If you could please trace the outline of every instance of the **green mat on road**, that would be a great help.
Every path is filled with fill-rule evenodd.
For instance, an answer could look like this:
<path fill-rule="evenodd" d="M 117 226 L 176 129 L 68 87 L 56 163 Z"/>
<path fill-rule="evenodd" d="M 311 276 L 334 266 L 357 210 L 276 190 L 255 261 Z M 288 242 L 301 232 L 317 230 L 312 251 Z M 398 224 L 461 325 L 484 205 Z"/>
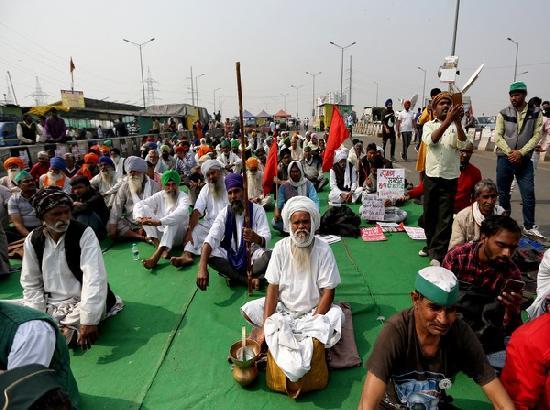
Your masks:
<path fill-rule="evenodd" d="M 195 284 L 196 265 L 179 271 L 162 260 L 156 270 L 148 271 L 132 260 L 130 243 L 102 246 L 111 286 L 126 304 L 124 311 L 102 324 L 100 340 L 87 352 L 72 352 L 71 364 L 80 389 L 83 409 L 123 409 L 134 408 L 157 409 L 212 408 L 234 409 L 255 408 L 275 409 L 299 407 L 352 409 L 357 407 L 365 374 L 364 367 L 332 371 L 327 389 L 310 393 L 295 401 L 266 389 L 264 372 L 251 388 L 243 389 L 232 379 L 230 366 L 227 360 L 230 345 L 239 339 L 241 326 L 245 323 L 240 314 L 240 306 L 250 299 L 242 287 L 228 288 L 224 280 L 211 270 L 210 286 L 207 292 L 197 292 Z M 411 305 L 409 293 L 412 288 L 416 271 L 428 261 L 416 255 L 423 243 L 409 239 L 405 233 L 390 233 L 386 242 L 367 243 L 358 238 L 345 238 L 331 247 L 336 257 L 343 282 L 337 289 L 336 300 L 351 302 L 356 342 L 361 356 L 366 361 L 382 325 L 379 316 L 387 317 Z M 491 408 L 480 389 L 463 376 L 458 376 L 450 392 L 459 408 L 486 409 Z M 0 284 L 0 299 L 20 298 L 21 292 L 17 274 Z M 408 223 L 414 226 L 421 210 L 419 206 L 411 204 L 404 207 L 409 213 Z M 144 258 L 154 250 L 150 245 L 138 244 Z M 321 193 L 321 203 L 326 203 L 327 193 Z M 271 246 L 281 237 L 274 233 Z M 255 292 L 253 298 L 264 296 L 264 292 Z"/>

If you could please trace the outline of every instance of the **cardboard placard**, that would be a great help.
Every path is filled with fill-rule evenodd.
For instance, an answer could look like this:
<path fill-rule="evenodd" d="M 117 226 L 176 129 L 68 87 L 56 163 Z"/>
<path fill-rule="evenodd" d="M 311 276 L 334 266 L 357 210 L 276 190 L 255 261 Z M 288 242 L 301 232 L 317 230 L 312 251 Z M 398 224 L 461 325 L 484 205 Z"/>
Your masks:
<path fill-rule="evenodd" d="M 378 198 L 376 194 L 368 194 L 363 201 L 362 213 L 361 215 L 363 219 L 373 221 L 384 221 L 385 217 L 385 207 L 384 200 Z"/>
<path fill-rule="evenodd" d="M 397 199 L 401 197 L 405 194 L 405 169 L 377 169 L 377 193 L 379 198 L 384 199 Z"/>
<path fill-rule="evenodd" d="M 423 228 L 417 227 L 404 226 L 404 228 L 407 234 L 411 239 L 416 240 L 426 240 L 426 237 L 425 232 Z"/>
<path fill-rule="evenodd" d="M 363 241 L 383 241 L 387 240 L 382 229 L 379 225 L 376 225 L 376 226 L 368 228 L 361 228 L 360 230 Z"/>

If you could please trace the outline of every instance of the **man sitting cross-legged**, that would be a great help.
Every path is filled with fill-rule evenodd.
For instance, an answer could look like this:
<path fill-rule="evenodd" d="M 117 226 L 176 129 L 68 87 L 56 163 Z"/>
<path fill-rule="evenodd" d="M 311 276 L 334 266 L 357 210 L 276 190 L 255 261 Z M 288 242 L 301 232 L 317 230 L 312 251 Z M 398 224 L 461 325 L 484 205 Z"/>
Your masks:
<path fill-rule="evenodd" d="M 22 262 L 21 281 L 23 292 L 23 303 L 27 306 L 50 314 L 59 326 L 63 334 L 71 341 L 76 331 L 77 343 L 86 350 L 98 338 L 98 326 L 100 321 L 119 312 L 123 308 L 122 300 L 113 294 L 109 288 L 102 254 L 98 239 L 91 228 L 71 219 L 72 199 L 57 188 L 50 187 L 39 191 L 33 196 L 33 206 L 38 217 L 42 220 L 43 226 L 36 228 L 27 237 L 24 243 L 24 254 Z"/>
<path fill-rule="evenodd" d="M 276 363 L 292 383 L 296 382 L 310 371 L 313 349 L 313 336 L 328 348 L 336 344 L 340 339 L 344 317 L 340 307 L 332 304 L 336 288 L 341 281 L 335 258 L 327 242 L 315 237 L 315 232 L 319 227 L 320 215 L 316 204 L 309 198 L 302 196 L 295 196 L 287 201 L 282 213 L 283 221 L 291 235 L 276 243 L 265 277 L 269 284 L 266 297 L 249 302 L 242 306 L 241 311 L 246 320 L 259 329 L 256 339 L 261 345 L 265 341 Z"/>
<path fill-rule="evenodd" d="M 233 282 L 248 283 L 247 272 L 248 259 L 246 242 L 251 243 L 251 255 L 253 275 L 253 286 L 258 289 L 269 260 L 269 252 L 264 251 L 271 235 L 266 215 L 263 207 L 248 201 L 245 205 L 243 191 L 243 177 L 239 174 L 231 173 L 226 176 L 225 181 L 229 204 L 220 211 L 212 225 L 202 247 L 199 268 L 197 275 L 197 286 L 204 291 L 208 287 L 209 281 L 208 265 L 228 280 L 229 286 Z M 247 205 L 251 224 L 250 228 L 244 227 L 244 209 Z"/>
<path fill-rule="evenodd" d="M 161 236 L 160 242 L 154 253 L 150 258 L 143 260 L 144 267 L 150 269 L 156 266 L 161 256 L 167 257 L 170 250 L 175 245 L 181 244 L 185 232 L 187 228 L 189 219 L 188 208 L 187 194 L 183 192 L 179 191 L 180 177 L 178 172 L 175 169 L 164 171 L 161 178 L 164 190 L 144 199 L 136 204 L 133 209 L 133 216 L 137 223 L 142 225 L 147 232 L 149 237 L 157 238 Z"/>
<path fill-rule="evenodd" d="M 125 165 L 128 175 L 118 190 L 111 209 L 109 223 L 107 227 L 108 233 L 111 238 L 119 237 L 147 241 L 153 238 L 146 238 L 144 231 L 141 227 L 133 218 L 133 208 L 136 203 L 158 192 L 160 189 L 159 185 L 145 174 L 147 170 L 147 163 L 141 158 L 134 156 L 130 156 L 125 160 Z"/>
<path fill-rule="evenodd" d="M 174 266 L 179 267 L 188 266 L 193 263 L 193 255 L 200 255 L 202 246 L 211 228 L 214 221 L 223 208 L 224 209 L 228 203 L 227 194 L 224 184 L 224 178 L 222 172 L 222 165 L 216 160 L 207 160 L 201 166 L 201 172 L 207 180 L 209 182 L 202 187 L 194 206 L 194 209 L 190 217 L 189 224 L 183 241 L 184 251 L 180 257 L 172 257 L 171 262 Z"/>
<path fill-rule="evenodd" d="M 459 286 L 457 278 L 450 270 L 439 267 L 428 267 L 419 271 L 416 278 L 415 289 L 411 294 L 413 307 L 396 314 L 387 321 L 377 339 L 367 363 L 368 370 L 359 405 L 359 410 L 390 409 L 446 409 L 455 407 L 450 405 L 446 390 L 450 388 L 457 373 L 463 372 L 474 380 L 483 390 L 496 409 L 514 409 L 512 402 L 485 357 L 483 348 L 468 324 L 458 318 L 455 305 L 459 297 Z"/>

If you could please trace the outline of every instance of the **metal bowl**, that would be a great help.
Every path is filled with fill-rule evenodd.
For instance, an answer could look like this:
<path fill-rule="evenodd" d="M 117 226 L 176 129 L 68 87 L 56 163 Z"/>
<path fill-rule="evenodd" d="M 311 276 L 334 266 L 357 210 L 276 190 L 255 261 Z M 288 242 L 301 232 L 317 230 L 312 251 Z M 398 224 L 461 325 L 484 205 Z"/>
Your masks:
<path fill-rule="evenodd" d="M 251 339 L 246 339 L 245 352 L 245 356 L 244 360 L 241 360 L 241 353 L 242 343 L 243 342 L 239 341 L 233 344 L 230 349 L 230 354 L 231 362 L 237 366 L 242 368 L 246 368 L 251 366 L 257 359 L 261 349 L 259 344 L 255 341 Z"/>

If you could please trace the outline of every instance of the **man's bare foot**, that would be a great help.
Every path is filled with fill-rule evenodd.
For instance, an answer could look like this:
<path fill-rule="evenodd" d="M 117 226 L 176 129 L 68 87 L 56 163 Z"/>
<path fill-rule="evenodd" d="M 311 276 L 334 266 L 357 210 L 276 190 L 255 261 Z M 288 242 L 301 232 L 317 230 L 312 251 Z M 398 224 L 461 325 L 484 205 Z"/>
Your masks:
<path fill-rule="evenodd" d="M 259 278 L 253 278 L 252 281 L 252 285 L 255 291 L 256 290 L 260 290 L 260 285 L 261 283 Z"/>
<path fill-rule="evenodd" d="M 147 269 L 151 269 L 155 267 L 159 261 L 152 257 L 151 258 L 145 259 L 142 262 L 143 266 Z"/>
<path fill-rule="evenodd" d="M 161 257 L 165 259 L 170 259 L 169 254 L 169 250 L 165 250 L 162 254 Z"/>
<path fill-rule="evenodd" d="M 158 238 L 150 237 L 146 237 L 144 240 L 148 243 L 152 245 L 153 245 L 158 248 L 160 242 Z"/>
<path fill-rule="evenodd" d="M 174 257 L 170 258 L 170 262 L 173 266 L 178 267 L 184 267 L 193 264 L 193 257 L 191 253 L 189 252 L 185 252 L 179 257 Z"/>

